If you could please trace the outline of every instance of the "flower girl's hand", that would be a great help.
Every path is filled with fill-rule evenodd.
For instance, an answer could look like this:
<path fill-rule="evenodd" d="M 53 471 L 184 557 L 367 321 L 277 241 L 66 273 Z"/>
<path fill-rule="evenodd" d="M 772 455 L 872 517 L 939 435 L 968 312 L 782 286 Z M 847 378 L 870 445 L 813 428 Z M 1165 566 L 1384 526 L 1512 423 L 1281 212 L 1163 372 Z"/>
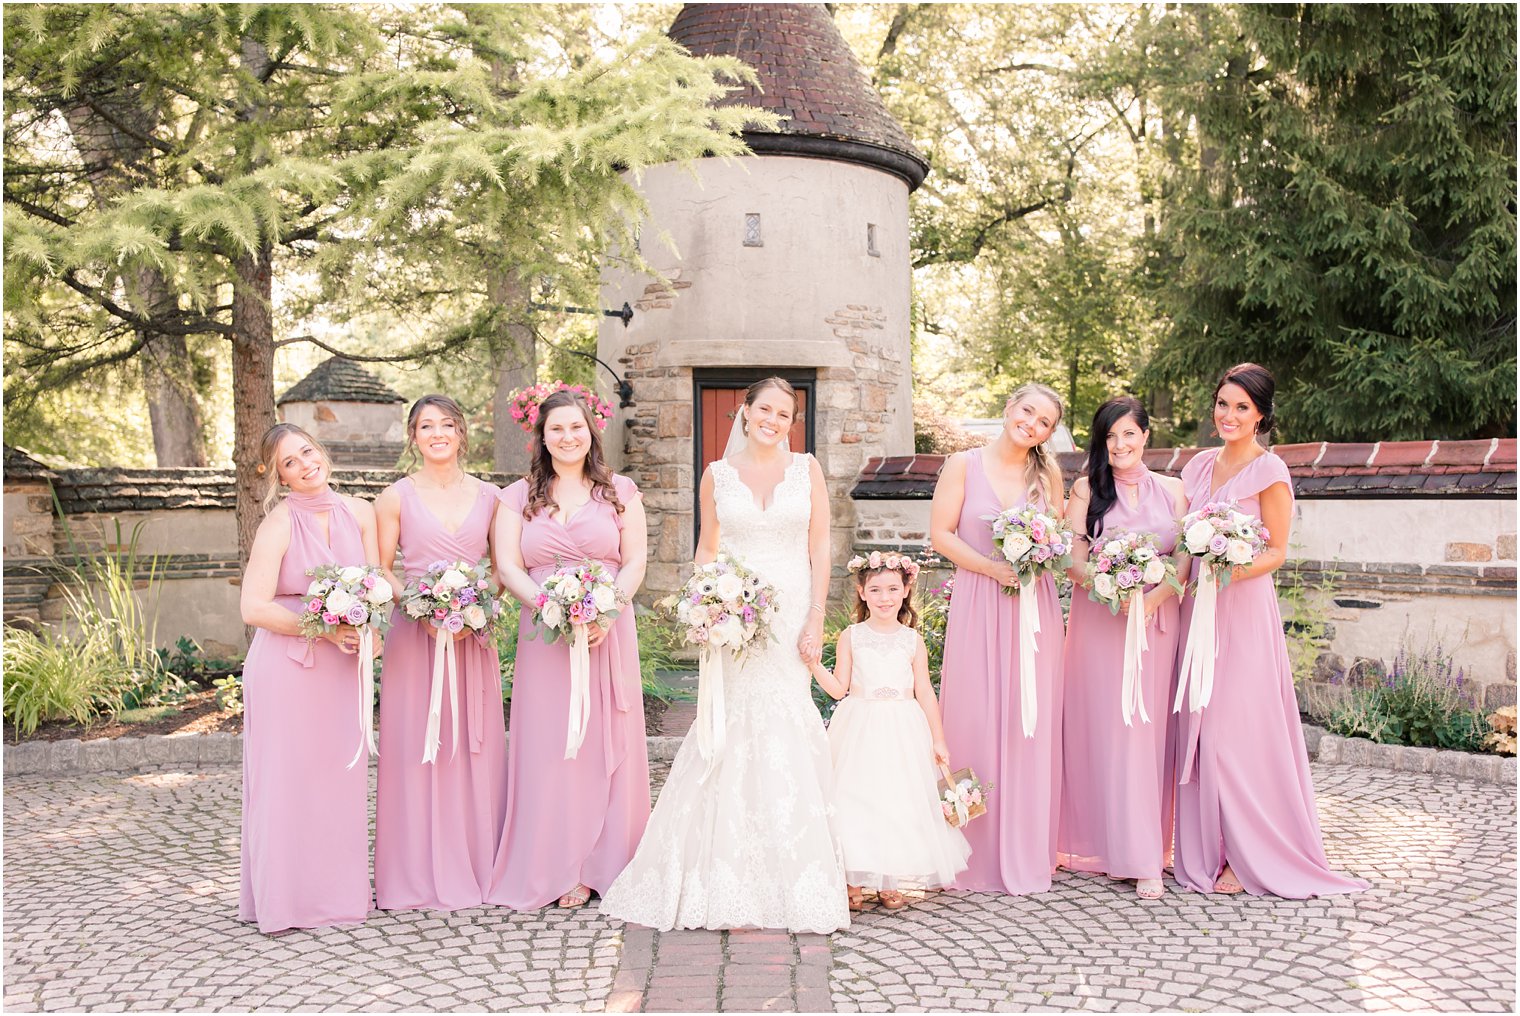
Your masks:
<path fill-rule="evenodd" d="M 1011 563 L 1001 559 L 989 559 L 984 574 L 998 582 L 1002 586 L 1014 589 L 1019 589 L 1019 582 L 1016 571 Z"/>
<path fill-rule="evenodd" d="M 947 745 L 942 741 L 936 741 L 933 746 L 933 755 L 935 763 L 948 769 L 950 764 L 949 754 Z"/>

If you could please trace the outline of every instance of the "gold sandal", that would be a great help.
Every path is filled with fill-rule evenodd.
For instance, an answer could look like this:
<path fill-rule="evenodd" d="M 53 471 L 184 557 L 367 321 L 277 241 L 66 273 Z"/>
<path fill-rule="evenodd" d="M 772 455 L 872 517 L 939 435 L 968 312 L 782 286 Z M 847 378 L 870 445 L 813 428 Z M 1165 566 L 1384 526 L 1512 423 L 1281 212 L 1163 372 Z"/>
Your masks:
<path fill-rule="evenodd" d="M 558 906 L 567 909 L 578 909 L 588 904 L 593 891 L 590 887 L 579 883 L 576 887 L 561 896 L 558 901 Z"/>

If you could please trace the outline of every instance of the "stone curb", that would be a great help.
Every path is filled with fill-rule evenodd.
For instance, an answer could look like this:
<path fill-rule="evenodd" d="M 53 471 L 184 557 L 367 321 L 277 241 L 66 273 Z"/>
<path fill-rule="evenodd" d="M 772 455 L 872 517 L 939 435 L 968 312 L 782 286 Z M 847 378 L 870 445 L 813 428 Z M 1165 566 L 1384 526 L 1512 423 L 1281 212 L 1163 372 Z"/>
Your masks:
<path fill-rule="evenodd" d="M 64 774 L 135 770 L 140 768 L 173 765 L 192 768 L 237 762 L 242 758 L 242 735 L 222 732 L 201 734 L 176 734 L 82 740 L 37 741 L 3 745 L 3 770 L 5 775 Z M 650 761 L 671 761 L 683 739 L 665 736 L 651 736 L 646 739 Z"/>
<path fill-rule="evenodd" d="M 1306 746 L 1311 757 L 1322 763 L 1347 764 L 1409 772 L 1421 772 L 1460 778 L 1480 783 L 1515 786 L 1517 781 L 1517 758 L 1511 757 L 1377 743 L 1364 738 L 1347 738 L 1331 734 L 1321 728 L 1305 724 L 1303 728 Z"/>

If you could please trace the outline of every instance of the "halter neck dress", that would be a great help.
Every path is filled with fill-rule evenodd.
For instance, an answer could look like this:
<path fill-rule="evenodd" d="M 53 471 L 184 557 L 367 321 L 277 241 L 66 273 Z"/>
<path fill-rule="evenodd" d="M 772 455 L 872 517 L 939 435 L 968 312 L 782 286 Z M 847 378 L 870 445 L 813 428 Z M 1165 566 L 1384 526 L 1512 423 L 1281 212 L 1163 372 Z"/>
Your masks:
<path fill-rule="evenodd" d="M 1059 846 L 1063 868 L 1106 873 L 1117 878 L 1160 879 L 1170 843 L 1172 789 L 1168 748 L 1173 684 L 1177 661 L 1180 602 L 1175 596 L 1164 601 L 1147 633 L 1148 648 L 1142 657 L 1141 688 L 1149 723 L 1141 723 L 1138 710 L 1126 726 L 1121 707 L 1127 612 L 1112 614 L 1107 606 L 1091 601 L 1080 586 L 1073 591 L 1065 650 L 1061 814 Z M 1097 558 L 1104 541 L 1125 532 L 1153 534 L 1159 553 L 1170 556 L 1176 545 L 1177 515 L 1173 496 L 1155 474 L 1145 469 L 1138 479 L 1138 504 L 1131 504 L 1125 483 L 1118 483 L 1119 498 L 1104 515 L 1102 534 L 1091 539 L 1091 560 Z"/>
<path fill-rule="evenodd" d="M 398 609 L 386 638 L 381 690 L 375 860 L 376 901 L 380 909 L 454 910 L 482 905 L 500 832 L 506 797 L 506 748 L 499 659 L 490 635 L 471 634 L 455 642 L 460 710 L 457 746 L 451 741 L 452 717 L 448 693 L 443 694 L 440 742 L 435 763 L 422 763 L 434 658 L 434 638 L 432 626 L 408 618 Z M 488 541 L 498 489 L 494 484 L 477 480 L 471 509 L 457 529 L 450 531 L 421 498 L 411 476 L 397 482 L 400 505 L 399 551 L 408 583 L 439 559 L 476 562 L 490 554 Z"/>
<path fill-rule="evenodd" d="M 1218 598 L 1216 680 L 1209 705 L 1197 714 L 1184 709 L 1175 723 L 1178 786 L 1175 813 L 1175 874 L 1180 884 L 1199 892 L 1210 892 L 1227 862 L 1247 893 L 1298 899 L 1367 889 L 1367 883 L 1333 871 L 1325 855 L 1273 575 L 1231 582 Z M 1292 494 L 1292 480 L 1286 465 L 1273 453 L 1262 454 L 1211 492 L 1219 449 L 1208 449 L 1191 460 L 1182 473 L 1191 513 L 1216 500 L 1235 500 L 1241 511 L 1260 517 L 1260 494 L 1275 483 L 1285 483 Z"/>
<path fill-rule="evenodd" d="M 370 909 L 367 765 L 348 767 L 357 743 L 360 699 L 355 659 L 324 639 L 309 641 L 260 628 L 255 632 L 244 666 L 243 788 L 240 919 L 257 923 L 262 933 L 364 921 Z M 274 602 L 296 614 L 300 613 L 311 580 L 306 571 L 321 565 L 363 565 L 367 560 L 358 522 L 340 495 L 328 491 L 314 495 L 288 494 L 284 499 L 290 521 L 290 541 L 280 565 Z M 320 518 L 329 518 L 325 535 Z"/>
<path fill-rule="evenodd" d="M 585 738 L 574 759 L 564 759 L 570 695 L 569 647 L 563 639 L 550 646 L 542 640 L 531 621 L 532 607 L 523 605 L 521 615 L 511 699 L 509 780 L 505 824 L 486 901 L 524 911 L 546 906 L 581 883 L 603 894 L 633 856 L 650 814 L 650 787 L 635 615 L 632 605 L 622 608 L 602 644 L 590 650 L 590 716 Z M 533 581 L 542 582 L 561 565 L 592 558 L 616 576 L 623 562 L 620 547 L 624 516 L 597 492 L 564 523 L 545 509 L 523 523 L 520 539 L 523 563 Z M 500 511 L 522 513 L 529 497 L 527 480 L 520 480 L 502 491 Z M 613 485 L 619 501 L 628 506 L 641 496 L 630 478 L 614 474 Z"/>
<path fill-rule="evenodd" d="M 957 877 L 954 888 L 1024 895 L 1049 890 L 1056 861 L 1061 749 L 1063 617 L 1053 578 L 1047 575 L 1017 596 L 1006 595 L 994 579 L 957 567 L 945 640 L 941 686 L 943 725 L 954 766 L 970 766 L 984 783 L 993 784 L 986 815 L 968 824 L 964 833 L 972 848 L 968 869 Z M 984 448 L 964 452 L 966 464 L 963 503 L 956 533 L 974 549 L 990 558 L 996 556 L 990 523 L 984 518 L 1004 510 L 984 470 Z M 1023 735 L 1020 702 L 1018 615 L 1032 597 L 1038 600 L 1040 625 L 1035 656 L 1037 720 L 1033 737 Z M 1009 508 L 1028 503 L 1022 493 Z M 1045 510 L 1043 495 L 1035 503 Z"/>

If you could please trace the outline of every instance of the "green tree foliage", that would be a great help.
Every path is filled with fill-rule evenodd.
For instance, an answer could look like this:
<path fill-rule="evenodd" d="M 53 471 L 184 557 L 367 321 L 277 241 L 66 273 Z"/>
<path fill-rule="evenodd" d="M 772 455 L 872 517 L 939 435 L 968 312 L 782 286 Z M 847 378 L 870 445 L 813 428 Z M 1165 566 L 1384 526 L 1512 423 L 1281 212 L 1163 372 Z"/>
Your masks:
<path fill-rule="evenodd" d="M 1490 436 L 1515 431 L 1515 64 L 1516 10 L 1509 5 L 1247 5 L 1230 13 L 1238 25 L 1223 41 L 1229 52 L 1203 79 L 1168 81 L 1164 96 L 1176 116 L 1197 118 L 1190 156 L 1177 160 L 1163 220 L 1165 269 L 1154 293 L 1171 324 L 1149 374 L 1191 393 L 1199 410 L 1219 370 L 1250 359 L 1271 367 L 1279 381 L 1279 414 L 1289 438 L 1343 440 Z M 1173 16 L 1196 21 L 1196 10 L 1185 9 Z"/>

